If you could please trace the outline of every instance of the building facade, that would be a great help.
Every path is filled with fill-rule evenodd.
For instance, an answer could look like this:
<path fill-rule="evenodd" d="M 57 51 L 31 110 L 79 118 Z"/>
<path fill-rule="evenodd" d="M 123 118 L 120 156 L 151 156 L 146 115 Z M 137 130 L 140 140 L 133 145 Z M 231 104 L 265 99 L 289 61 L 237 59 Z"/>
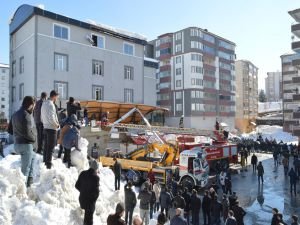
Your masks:
<path fill-rule="evenodd" d="M 148 74 L 146 79 L 150 79 L 148 72 L 153 70 L 155 75 L 158 64 L 153 68 L 154 62 L 144 61 L 144 47 L 147 43 L 145 37 L 125 31 L 98 24 L 92 21 L 84 22 L 28 5 L 22 5 L 16 11 L 10 23 L 10 64 L 12 69 L 10 75 L 12 112 L 20 106 L 20 102 L 25 95 L 39 96 L 42 91 L 50 92 L 53 88 L 60 93 L 60 102 L 64 108 L 65 101 L 71 96 L 78 100 L 99 100 L 136 103 L 145 103 L 145 94 L 153 103 L 156 96 L 154 82 L 150 82 L 154 87 L 147 87 L 147 94 L 145 91 L 145 73 Z"/>
<path fill-rule="evenodd" d="M 268 102 L 276 102 L 281 101 L 282 97 L 282 76 L 281 72 L 269 72 L 268 71 L 267 76 L 265 79 L 265 91 L 266 97 Z"/>
<path fill-rule="evenodd" d="M 299 74 L 300 66 L 300 8 L 288 12 L 292 18 L 296 21 L 291 25 L 292 39 L 291 47 L 294 53 L 289 54 L 285 54 L 281 56 L 282 68 L 282 78 L 283 100 L 283 130 L 291 133 L 295 136 L 300 136 L 300 125 L 299 127 L 300 114 L 299 110 L 300 96 L 299 92 L 300 88 L 300 72 Z"/>
<path fill-rule="evenodd" d="M 0 63 L 0 103 L 0 118 L 9 119 L 9 107 L 10 103 L 9 98 L 9 65 Z"/>
<path fill-rule="evenodd" d="M 236 89 L 236 128 L 243 132 L 248 132 L 252 130 L 255 123 L 256 118 L 258 115 L 258 68 L 254 64 L 247 60 L 238 60 L 235 62 L 236 74 L 236 84 L 237 88 Z"/>
<path fill-rule="evenodd" d="M 153 56 L 159 61 L 159 72 L 157 78 L 157 105 L 170 109 L 170 113 L 166 119 L 166 125 L 178 127 L 180 118 L 184 114 L 184 126 L 189 127 L 203 129 L 213 129 L 216 120 L 227 123 L 231 129 L 234 128 L 235 106 L 235 67 L 234 63 L 235 57 L 235 44 L 206 30 L 196 27 L 190 27 L 173 33 L 168 33 L 158 36 L 158 38 L 150 42 Z"/>

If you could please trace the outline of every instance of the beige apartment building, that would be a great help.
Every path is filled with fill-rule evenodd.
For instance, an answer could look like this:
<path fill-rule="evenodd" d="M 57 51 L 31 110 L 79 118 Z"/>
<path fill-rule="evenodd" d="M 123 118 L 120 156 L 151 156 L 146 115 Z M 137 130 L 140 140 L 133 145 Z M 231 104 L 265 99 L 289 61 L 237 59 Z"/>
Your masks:
<path fill-rule="evenodd" d="M 258 68 L 251 62 L 247 60 L 238 60 L 235 62 L 236 76 L 236 117 L 235 121 L 236 127 L 239 131 L 244 132 L 250 132 L 255 126 L 255 121 L 258 114 Z"/>

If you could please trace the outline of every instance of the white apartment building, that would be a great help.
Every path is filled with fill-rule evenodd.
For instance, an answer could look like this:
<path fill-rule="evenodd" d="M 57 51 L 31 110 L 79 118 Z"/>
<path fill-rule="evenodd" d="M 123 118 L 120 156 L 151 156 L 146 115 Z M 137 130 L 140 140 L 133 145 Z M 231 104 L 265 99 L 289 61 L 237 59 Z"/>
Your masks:
<path fill-rule="evenodd" d="M 265 79 L 265 90 L 267 101 L 270 102 L 280 101 L 282 98 L 282 73 L 280 72 L 269 72 L 268 71 L 267 76 Z"/>
<path fill-rule="evenodd" d="M 4 116 L 4 118 L 9 119 L 9 79 L 9 65 L 0 63 L 0 114 L 3 114 L 0 117 Z"/>

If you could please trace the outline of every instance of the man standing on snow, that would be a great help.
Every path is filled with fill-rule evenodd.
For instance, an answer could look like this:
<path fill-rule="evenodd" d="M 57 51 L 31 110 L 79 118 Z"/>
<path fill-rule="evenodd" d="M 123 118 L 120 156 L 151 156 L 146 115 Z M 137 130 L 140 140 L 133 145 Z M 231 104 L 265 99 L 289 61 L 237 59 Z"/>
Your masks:
<path fill-rule="evenodd" d="M 253 169 L 253 173 L 257 172 L 256 171 L 257 163 L 258 159 L 256 155 L 255 154 L 254 152 L 251 158 L 251 162 Z"/>
<path fill-rule="evenodd" d="M 125 197 L 125 220 L 126 224 L 127 224 L 131 225 L 132 223 L 133 212 L 137 202 L 136 198 L 136 194 L 135 193 L 132 189 L 132 184 L 130 180 L 124 187 Z"/>
<path fill-rule="evenodd" d="M 138 196 L 138 199 L 140 199 L 140 215 L 142 219 L 145 223 L 145 225 L 147 225 L 149 224 L 150 216 L 150 203 L 152 195 L 151 194 L 148 190 L 148 188 L 146 185 L 142 191 L 141 190 Z"/>
<path fill-rule="evenodd" d="M 115 191 L 120 190 L 120 186 L 121 172 L 121 165 L 117 160 L 117 158 L 112 159 L 115 161 L 115 162 L 113 166 L 113 170 L 115 177 Z"/>
<path fill-rule="evenodd" d="M 290 178 L 290 192 L 292 196 L 293 188 L 294 190 L 294 194 L 296 197 L 296 189 L 297 175 L 293 168 L 294 167 L 292 167 L 289 172 L 288 174 Z"/>
<path fill-rule="evenodd" d="M 32 183 L 33 177 L 32 179 L 33 173 L 33 163 L 35 158 L 35 154 L 33 150 L 36 139 L 35 126 L 34 120 L 32 114 L 35 106 L 35 102 L 34 98 L 30 96 L 26 96 L 23 100 L 21 108 L 13 114 L 12 119 L 12 129 L 14 137 L 14 146 L 17 153 L 21 155 L 21 170 L 26 178 L 26 184 L 28 188 Z"/>
<path fill-rule="evenodd" d="M 34 118 L 37 130 L 37 153 L 42 154 L 43 142 L 43 124 L 41 120 L 41 108 L 44 101 L 46 101 L 47 97 L 47 95 L 44 91 L 43 93 L 42 91 L 41 96 L 39 101 L 37 101 L 34 111 Z"/>
<path fill-rule="evenodd" d="M 99 195 L 99 180 L 100 180 L 97 174 L 98 168 L 98 163 L 94 160 L 93 159 L 90 163 L 90 169 L 85 171 L 81 172 L 77 181 L 75 185 L 76 189 L 80 192 L 79 200 L 80 204 L 80 207 L 85 210 L 84 221 L 84 225 L 92 225 L 93 223 L 93 216 L 95 209 L 95 205 Z"/>
<path fill-rule="evenodd" d="M 59 128 L 59 123 L 56 110 L 55 103 L 59 95 L 54 89 L 50 93 L 50 99 L 44 102 L 43 102 L 41 110 L 41 120 L 43 124 L 44 130 L 44 145 L 43 160 L 46 165 L 47 169 L 51 169 L 52 163 L 52 154 L 56 145 L 57 139 L 57 131 Z"/>

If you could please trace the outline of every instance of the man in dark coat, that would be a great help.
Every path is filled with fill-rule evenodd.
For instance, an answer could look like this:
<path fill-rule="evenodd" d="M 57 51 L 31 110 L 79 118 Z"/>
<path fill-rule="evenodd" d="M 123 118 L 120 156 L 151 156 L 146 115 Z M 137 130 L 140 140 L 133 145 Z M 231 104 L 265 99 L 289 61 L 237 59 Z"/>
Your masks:
<path fill-rule="evenodd" d="M 132 189 L 132 184 L 130 180 L 124 187 L 125 197 L 125 220 L 126 224 L 127 224 L 131 225 L 132 223 L 133 212 L 137 202 L 136 195 L 134 191 Z"/>
<path fill-rule="evenodd" d="M 192 212 L 192 224 L 194 225 L 195 223 L 195 225 L 199 224 L 200 220 L 199 222 L 199 217 L 201 206 L 201 200 L 199 196 L 198 197 L 197 192 L 194 188 L 192 191 L 192 192 L 190 208 Z"/>
<path fill-rule="evenodd" d="M 178 208 L 176 209 L 176 213 L 175 218 L 174 216 L 172 220 L 171 218 L 170 225 L 187 225 L 187 221 L 182 217 L 182 209 Z"/>
<path fill-rule="evenodd" d="M 115 157 L 114 160 L 115 162 L 113 166 L 113 170 L 115 177 L 115 190 L 120 190 L 120 186 L 121 174 L 121 165 L 117 160 Z"/>
<path fill-rule="evenodd" d="M 231 211 L 232 209 L 232 208 L 236 203 L 238 200 L 238 195 L 237 197 L 236 192 L 233 192 L 233 194 L 229 196 L 229 202 Z"/>
<path fill-rule="evenodd" d="M 264 168 L 262 164 L 262 162 L 259 162 L 258 166 L 257 167 L 258 182 L 259 185 L 261 180 L 263 184 L 264 180 L 263 178 L 264 172 Z"/>
<path fill-rule="evenodd" d="M 126 224 L 124 220 L 123 221 L 122 217 L 124 214 L 124 205 L 122 203 L 118 203 L 116 207 L 115 214 L 112 214 L 108 216 L 107 221 L 107 225 L 124 225 Z"/>
<path fill-rule="evenodd" d="M 299 225 L 298 220 L 298 216 L 296 215 L 292 215 L 292 224 L 290 225 Z"/>
<path fill-rule="evenodd" d="M 72 116 L 70 115 L 75 114 L 77 117 L 77 111 L 82 109 L 81 108 L 81 107 L 79 103 L 75 103 L 75 99 L 72 97 L 70 97 L 68 102 L 67 105 L 67 116 Z"/>
<path fill-rule="evenodd" d="M 273 208 L 272 210 L 273 216 L 271 221 L 271 225 L 278 225 L 278 221 L 279 223 L 277 216 L 279 212 L 277 208 Z"/>
<path fill-rule="evenodd" d="M 185 188 L 184 190 L 184 194 L 183 192 L 182 197 L 183 197 L 185 201 L 184 216 L 187 221 L 187 224 L 189 225 L 190 216 L 189 217 L 190 210 L 191 196 L 189 192 L 188 193 L 188 188 Z"/>
<path fill-rule="evenodd" d="M 33 165 L 35 157 L 34 149 L 34 145 L 36 140 L 36 130 L 35 125 L 32 114 L 35 106 L 35 102 L 34 98 L 30 96 L 26 96 L 23 100 L 21 108 L 16 112 L 12 115 L 11 123 L 14 139 L 14 146 L 15 150 L 21 157 L 21 170 L 23 174 L 26 178 L 26 184 L 28 188 L 32 184 L 33 176 Z"/>
<path fill-rule="evenodd" d="M 256 155 L 254 153 L 251 158 L 251 162 L 253 169 L 254 174 L 256 172 L 257 162 L 258 160 Z"/>
<path fill-rule="evenodd" d="M 150 220 L 150 203 L 152 195 L 148 190 L 148 187 L 144 187 L 144 189 L 140 191 L 139 196 L 138 194 L 138 199 L 140 199 L 140 215 L 142 219 L 143 220 L 145 225 L 148 225 Z"/>
<path fill-rule="evenodd" d="M 184 209 L 186 204 L 184 199 L 181 195 L 181 192 L 178 191 L 176 195 L 173 199 L 172 202 L 175 204 L 176 208 Z"/>
<path fill-rule="evenodd" d="M 292 196 L 293 188 L 294 190 L 294 194 L 296 197 L 296 189 L 297 175 L 293 168 L 294 167 L 292 167 L 289 172 L 288 174 L 290 178 L 290 192 Z"/>
<path fill-rule="evenodd" d="M 239 205 L 239 201 L 237 201 L 235 205 L 232 208 L 232 212 L 233 210 L 237 223 L 237 225 L 244 225 L 244 223 L 243 219 L 246 214 L 245 210 L 241 207 Z"/>
<path fill-rule="evenodd" d="M 222 215 L 222 204 L 218 201 L 216 195 L 212 200 L 210 208 L 211 212 L 211 224 L 216 225 L 220 225 L 221 221 L 221 219 L 220 219 Z"/>
<path fill-rule="evenodd" d="M 42 153 L 43 143 L 43 124 L 41 120 L 41 108 L 43 103 L 47 98 L 47 94 L 44 92 L 42 92 L 41 95 L 40 100 L 37 101 L 36 104 L 34 111 L 34 118 L 36 126 L 37 132 L 37 153 L 41 154 Z"/>
<path fill-rule="evenodd" d="M 99 195 L 99 178 L 97 174 L 98 168 L 98 163 L 94 160 L 90 162 L 90 169 L 85 171 L 81 172 L 77 181 L 75 185 L 76 189 L 80 192 L 79 200 L 81 208 L 85 210 L 84 221 L 84 225 L 92 225 L 93 223 L 93 214 L 95 210 L 95 205 Z"/>
<path fill-rule="evenodd" d="M 168 217 L 168 213 L 170 206 L 171 208 L 171 203 L 172 201 L 170 193 L 167 191 L 166 187 L 163 187 L 161 192 L 160 194 L 159 201 L 161 206 L 161 210 L 162 214 L 165 210 L 166 217 Z"/>
<path fill-rule="evenodd" d="M 211 198 L 210 198 L 208 190 L 206 190 L 204 194 L 202 205 L 202 209 L 204 220 L 204 225 L 210 225 L 211 221 L 210 212 Z"/>

